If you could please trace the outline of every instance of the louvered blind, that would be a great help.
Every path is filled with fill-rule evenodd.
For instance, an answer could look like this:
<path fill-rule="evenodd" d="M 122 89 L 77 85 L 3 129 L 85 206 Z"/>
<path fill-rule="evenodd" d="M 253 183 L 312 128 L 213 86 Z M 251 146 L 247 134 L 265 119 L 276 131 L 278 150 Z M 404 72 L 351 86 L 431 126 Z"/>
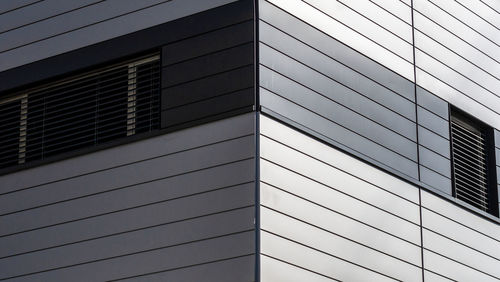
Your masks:
<path fill-rule="evenodd" d="M 487 212 L 489 211 L 488 179 L 488 151 L 486 146 L 487 134 L 486 130 L 462 117 L 458 115 L 454 115 L 451 120 L 452 146 L 454 181 L 455 194 L 457 198 L 475 207 Z"/>
<path fill-rule="evenodd" d="M 156 55 L 102 69 L 27 92 L 0 103 L 0 117 L 2 121 L 0 143 L 0 168 L 42 159 L 62 153 L 108 142 L 117 139 L 157 129 L 160 125 L 159 103 L 160 91 L 160 73 L 159 56 Z"/>

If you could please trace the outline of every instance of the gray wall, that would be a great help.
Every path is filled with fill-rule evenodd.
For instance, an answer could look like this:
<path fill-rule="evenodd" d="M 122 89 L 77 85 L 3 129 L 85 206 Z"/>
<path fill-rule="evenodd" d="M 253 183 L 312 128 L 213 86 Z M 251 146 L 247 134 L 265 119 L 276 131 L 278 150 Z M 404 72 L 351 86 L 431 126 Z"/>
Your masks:
<path fill-rule="evenodd" d="M 499 264 L 500 256 L 500 230 L 496 222 L 486 220 L 444 199 L 399 179 L 275 120 L 261 115 L 260 132 L 260 153 L 261 275 L 262 281 L 494 281 L 500 280 Z"/>
<path fill-rule="evenodd" d="M 488 1 L 490 6 L 484 1 L 476 0 L 466 1 L 462 0 L 458 1 L 445 0 L 441 1 L 415 0 L 414 4 L 416 83 L 454 105 L 494 127 L 500 130 L 500 60 L 498 55 L 500 51 L 500 18 L 498 14 L 498 3 L 490 4 L 497 1 Z M 491 9 L 496 6 L 497 10 Z"/>
<path fill-rule="evenodd" d="M 267 109 L 289 119 L 333 143 L 362 155 L 374 163 L 400 172 L 410 178 L 418 180 L 418 164 L 416 114 L 414 86 L 412 82 L 342 43 L 329 33 L 315 23 L 316 16 L 323 17 L 319 11 L 305 13 L 312 7 L 304 3 L 296 6 L 290 1 L 260 1 L 259 22 L 260 85 L 261 105 Z M 336 21 L 330 18 L 324 19 L 329 23 L 337 25 Z M 398 20 L 388 14 L 383 14 L 393 21 Z M 343 7 L 342 11 L 349 10 Z"/>
<path fill-rule="evenodd" d="M 15 1 L 2 1 L 1 11 L 8 11 L 0 16 L 0 71 L 2 71 L 103 41 L 143 29 L 235 1 L 233 0 L 212 0 L 208 1 L 192 0 L 147 0 L 143 1 L 127 0 L 116 0 L 104 1 L 90 0 L 68 1 L 49 0 L 45 1 L 20 1 L 33 4 L 14 10 L 9 10 L 17 6 L 21 6 L 21 2 L 15 5 L 2 2 L 17 2 Z"/>
<path fill-rule="evenodd" d="M 404 281 L 422 281 L 419 202 L 418 189 L 373 167 L 336 150 L 278 122 L 262 116 L 260 124 L 260 185 L 261 245 L 261 281 L 318 281 L 327 278 L 343 281 L 388 281 L 394 279 Z M 291 269 L 286 272 L 281 269 Z"/>
<path fill-rule="evenodd" d="M 247 114 L 168 134 L 6 175 L 0 176 L 0 279 L 13 278 L 8 281 L 99 281 L 130 277 L 134 280 L 155 281 L 170 279 L 177 281 L 193 281 L 202 276 L 207 281 L 254 281 L 254 203 L 255 175 L 254 114 Z"/>

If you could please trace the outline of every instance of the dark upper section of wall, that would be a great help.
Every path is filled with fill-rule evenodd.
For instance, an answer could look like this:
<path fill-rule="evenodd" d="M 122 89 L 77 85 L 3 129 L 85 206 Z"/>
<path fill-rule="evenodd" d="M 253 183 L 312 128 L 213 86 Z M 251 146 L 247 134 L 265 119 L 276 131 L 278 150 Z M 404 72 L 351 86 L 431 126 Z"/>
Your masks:
<path fill-rule="evenodd" d="M 162 76 L 162 127 L 175 127 L 192 124 L 198 120 L 216 117 L 251 108 L 254 103 L 254 56 L 253 15 L 248 15 L 239 22 L 227 22 L 225 27 L 217 27 L 210 31 L 198 34 L 164 46 L 162 50 L 163 65 Z M 193 22 L 191 24 L 197 26 L 200 22 Z M 209 21 L 203 25 L 210 25 Z"/>
<path fill-rule="evenodd" d="M 132 33 L 59 55 L 11 69 L 0 73 L 0 95 L 26 87 L 35 85 L 48 80 L 52 80 L 58 76 L 81 71 L 100 64 L 112 62 L 134 54 L 148 51 L 181 40 L 253 19 L 253 1 L 243 0 L 166 23 Z"/>
<path fill-rule="evenodd" d="M 254 83 L 254 15 L 253 0 L 244 0 L 235 2 L 139 31 L 86 47 L 15 68 L 0 73 L 0 100 L 6 95 L 17 93 L 52 82 L 103 66 L 153 52 L 161 52 L 162 63 L 161 124 L 165 131 L 172 131 L 254 110 L 253 109 L 255 98 Z M 71 152 L 62 156 L 55 156 L 52 161 L 88 152 L 88 149 L 80 152 Z M 16 170 L 35 165 L 31 163 L 14 168 Z M 123 143 L 118 141 L 110 145 Z"/>

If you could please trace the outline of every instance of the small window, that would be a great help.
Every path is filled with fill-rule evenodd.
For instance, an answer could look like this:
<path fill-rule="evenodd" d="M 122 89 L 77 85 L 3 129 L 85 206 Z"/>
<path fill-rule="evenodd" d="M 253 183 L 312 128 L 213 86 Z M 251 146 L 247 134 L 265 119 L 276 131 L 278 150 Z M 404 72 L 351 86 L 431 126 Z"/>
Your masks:
<path fill-rule="evenodd" d="M 451 129 L 452 161 L 454 196 L 458 199 L 485 212 L 496 215 L 498 214 L 496 188 L 495 162 L 494 158 L 493 133 L 491 128 L 456 109 L 452 109 L 451 114 Z"/>
<path fill-rule="evenodd" d="M 93 146 L 140 133 L 151 131 L 160 127 L 159 101 L 160 93 L 160 76 L 159 55 L 154 55 L 93 71 L 77 77 L 73 77 L 31 90 L 0 101 L 0 118 L 2 122 L 0 129 L 0 168 L 3 168 L 43 159 L 66 152 Z"/>

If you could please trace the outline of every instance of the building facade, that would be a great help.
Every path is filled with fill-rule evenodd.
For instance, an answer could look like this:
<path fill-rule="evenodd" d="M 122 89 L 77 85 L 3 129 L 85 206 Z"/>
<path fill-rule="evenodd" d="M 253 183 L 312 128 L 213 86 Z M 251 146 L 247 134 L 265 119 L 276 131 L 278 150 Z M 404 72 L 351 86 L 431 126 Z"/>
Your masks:
<path fill-rule="evenodd" d="M 365 0 L 361 1 L 291 0 L 150 0 L 6 1 L 0 4 L 0 281 L 471 281 L 500 281 L 500 222 L 499 217 L 500 147 L 500 3 L 494 0 Z"/>

